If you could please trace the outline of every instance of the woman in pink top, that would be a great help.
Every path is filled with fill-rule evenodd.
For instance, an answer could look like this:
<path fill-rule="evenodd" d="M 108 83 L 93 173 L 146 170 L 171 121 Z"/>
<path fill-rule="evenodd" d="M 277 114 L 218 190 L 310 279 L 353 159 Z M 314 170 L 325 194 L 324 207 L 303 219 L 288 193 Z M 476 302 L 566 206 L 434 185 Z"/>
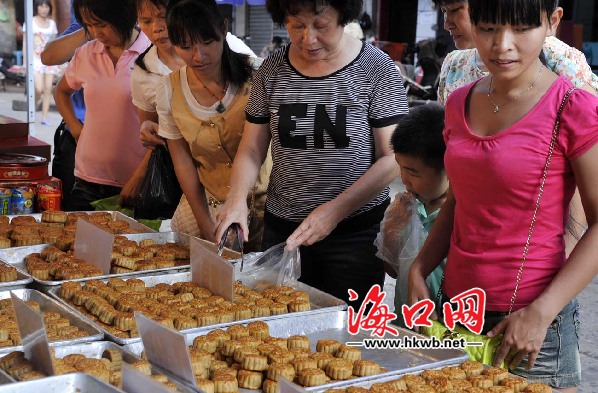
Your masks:
<path fill-rule="evenodd" d="M 124 187 L 143 158 L 145 150 L 139 139 L 139 120 L 131 98 L 130 76 L 136 59 L 151 44 L 146 36 L 135 27 L 137 18 L 136 8 L 133 0 L 74 0 L 75 17 L 93 40 L 77 49 L 54 93 L 56 104 L 77 143 L 75 162 L 75 182 L 72 192 L 74 210 L 93 210 L 89 202 L 120 194 L 123 188 L 131 190 L 136 187 Z M 73 92 L 84 87 L 84 96 L 87 107 L 84 126 L 76 119 L 70 98 Z"/>
<path fill-rule="evenodd" d="M 447 300 L 476 286 L 486 291 L 485 331 L 490 335 L 505 334 L 495 357 L 495 365 L 505 361 L 513 373 L 559 388 L 563 392 L 574 392 L 581 379 L 577 331 L 579 322 L 576 296 L 592 279 L 597 272 L 598 236 L 598 188 L 594 185 L 598 174 L 598 98 L 582 89 L 574 90 L 565 106 L 528 253 L 518 288 L 516 284 L 522 263 L 522 256 L 540 187 L 558 108 L 572 82 L 548 70 L 540 59 L 543 42 L 555 23 L 556 0 L 469 0 L 475 45 L 490 75 L 455 91 L 446 103 L 445 139 L 447 145 L 445 163 L 452 187 L 428 238 L 410 271 L 410 301 L 414 303 L 429 296 L 425 278 L 447 256 L 443 292 Z M 590 226 L 567 260 L 565 256 L 564 236 L 569 204 L 577 184 Z"/>

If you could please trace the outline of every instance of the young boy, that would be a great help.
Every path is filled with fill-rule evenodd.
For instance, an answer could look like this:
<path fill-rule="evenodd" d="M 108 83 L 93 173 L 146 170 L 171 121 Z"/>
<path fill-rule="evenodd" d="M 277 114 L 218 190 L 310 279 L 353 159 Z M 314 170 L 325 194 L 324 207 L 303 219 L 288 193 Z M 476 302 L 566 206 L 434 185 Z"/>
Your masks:
<path fill-rule="evenodd" d="M 407 281 L 409 269 L 425 240 L 447 195 L 449 184 L 444 167 L 445 145 L 442 134 L 444 127 L 444 110 L 441 105 L 434 103 L 413 108 L 401 119 L 391 138 L 391 142 L 397 162 L 400 166 L 401 179 L 408 192 L 398 195 L 387 210 L 375 243 L 378 248 L 377 256 L 385 262 L 386 271 L 392 278 L 397 278 L 395 290 L 395 312 L 398 316 L 397 325 L 404 326 L 401 310 L 403 304 L 408 304 L 408 290 Z M 442 278 L 444 262 L 427 279 L 431 297 L 435 300 Z"/>

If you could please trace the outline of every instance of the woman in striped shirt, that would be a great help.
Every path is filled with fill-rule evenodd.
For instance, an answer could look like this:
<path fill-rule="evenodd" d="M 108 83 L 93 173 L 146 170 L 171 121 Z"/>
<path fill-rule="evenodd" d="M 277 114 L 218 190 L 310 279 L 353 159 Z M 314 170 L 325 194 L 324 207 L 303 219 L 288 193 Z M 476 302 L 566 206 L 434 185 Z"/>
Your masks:
<path fill-rule="evenodd" d="M 218 217 L 217 239 L 233 223 L 239 223 L 247 238 L 247 208 L 245 197 L 252 186 L 271 142 L 273 166 L 267 195 L 263 249 L 285 241 L 289 248 L 301 247 L 301 281 L 348 301 L 350 288 L 359 296 L 354 305 L 359 304 L 373 284 L 383 285 L 384 270 L 373 243 L 389 199 L 388 184 L 399 174 L 389 142 L 392 131 L 399 118 L 408 111 L 406 98 L 400 76 L 390 58 L 383 52 L 344 33 L 343 25 L 358 17 L 363 0 L 328 1 L 310 0 L 295 2 L 284 0 L 267 0 L 267 7 L 275 23 L 286 26 L 291 43 L 267 58 L 254 77 L 251 94 L 246 110 L 247 118 L 243 137 L 234 162 L 229 195 L 224 208 Z"/>

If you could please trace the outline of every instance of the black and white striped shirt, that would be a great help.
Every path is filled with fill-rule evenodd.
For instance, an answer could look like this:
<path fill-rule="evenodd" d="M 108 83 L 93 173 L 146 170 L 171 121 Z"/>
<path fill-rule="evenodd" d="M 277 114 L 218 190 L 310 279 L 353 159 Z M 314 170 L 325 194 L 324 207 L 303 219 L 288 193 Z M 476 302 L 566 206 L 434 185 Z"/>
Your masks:
<path fill-rule="evenodd" d="M 359 179 L 375 162 L 373 128 L 383 127 L 397 123 L 400 117 L 408 112 L 407 100 L 400 75 L 388 55 L 369 44 L 364 44 L 360 54 L 347 66 L 325 77 L 306 77 L 293 68 L 288 59 L 289 45 L 268 57 L 254 76 L 251 94 L 246 110 L 247 120 L 252 123 L 261 124 L 269 123 L 272 140 L 273 167 L 268 190 L 267 211 L 281 218 L 299 222 L 318 206 L 333 199 Z M 353 213 L 351 217 L 376 207 L 388 198 L 389 191 L 387 187 L 382 193 Z"/>

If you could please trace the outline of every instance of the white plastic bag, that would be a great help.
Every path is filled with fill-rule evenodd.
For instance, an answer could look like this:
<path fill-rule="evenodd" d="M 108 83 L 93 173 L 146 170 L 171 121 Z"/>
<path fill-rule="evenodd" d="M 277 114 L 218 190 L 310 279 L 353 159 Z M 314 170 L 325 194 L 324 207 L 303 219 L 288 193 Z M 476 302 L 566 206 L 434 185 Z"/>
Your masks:
<path fill-rule="evenodd" d="M 396 196 L 385 212 L 378 234 L 374 243 L 378 249 L 377 256 L 394 268 L 397 274 L 396 290 L 395 295 L 399 295 L 401 299 L 395 299 L 395 304 L 405 303 L 408 295 L 408 273 L 413 261 L 423 245 L 428 234 L 420 221 L 417 210 L 417 202 L 411 193 L 406 192 Z"/>
<path fill-rule="evenodd" d="M 298 281 L 301 275 L 301 264 L 299 250 L 298 248 L 293 251 L 286 250 L 284 242 L 274 246 L 262 253 L 257 253 L 249 254 L 245 256 L 243 273 L 239 272 L 237 266 L 235 274 L 237 280 L 248 286 L 259 289 L 271 286 L 273 282 L 279 285 L 287 285 L 291 286 Z"/>

